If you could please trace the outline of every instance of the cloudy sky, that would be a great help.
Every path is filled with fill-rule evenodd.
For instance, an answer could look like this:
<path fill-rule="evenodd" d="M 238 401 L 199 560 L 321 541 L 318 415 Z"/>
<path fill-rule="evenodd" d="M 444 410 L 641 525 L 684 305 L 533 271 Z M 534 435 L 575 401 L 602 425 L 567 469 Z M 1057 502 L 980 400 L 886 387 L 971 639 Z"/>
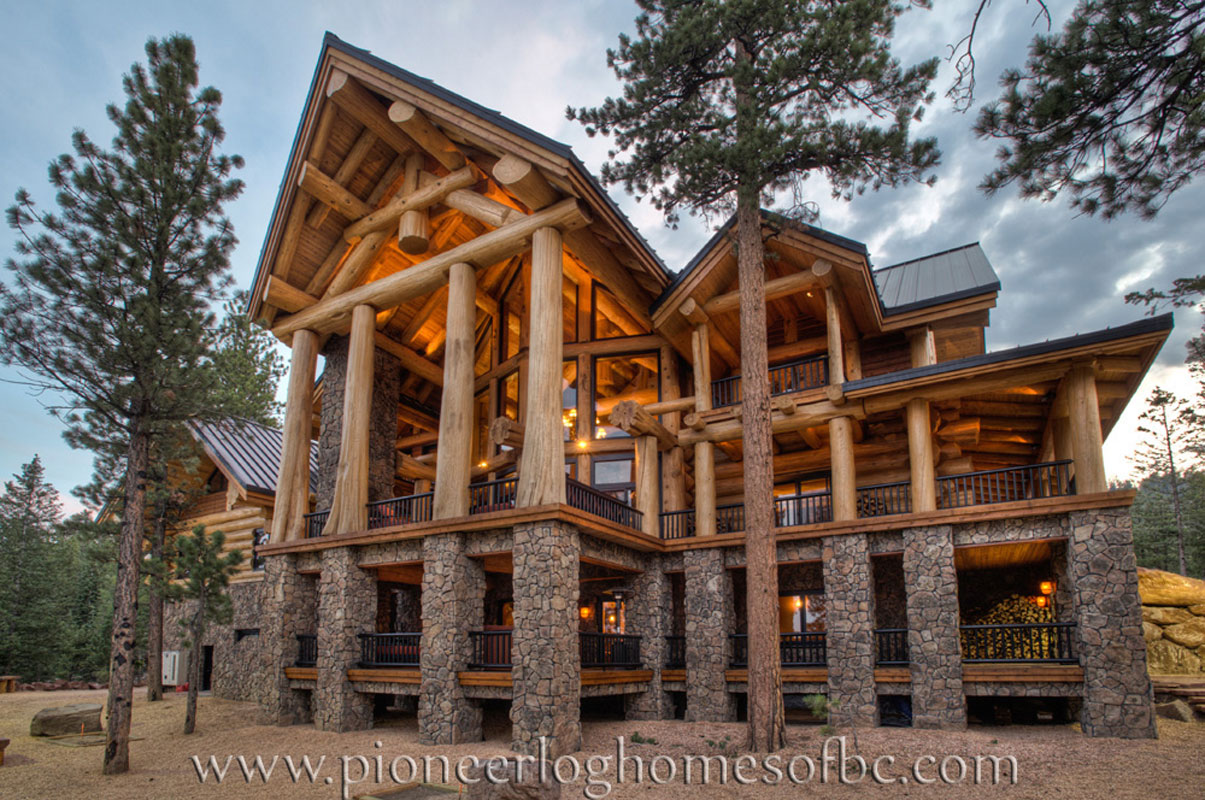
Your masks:
<path fill-rule="evenodd" d="M 567 104 L 591 105 L 618 91 L 603 54 L 635 17 L 635 6 L 618 0 L 443 0 L 439 3 L 391 2 L 182 2 L 178 0 L 46 1 L 8 7 L 0 37 L 0 66 L 7 77 L 0 110 L 0 190 L 6 198 L 25 186 L 44 204 L 52 201 L 44 167 L 55 155 L 68 150 L 71 129 L 81 127 L 103 144 L 113 135 L 103 107 L 121 98 L 120 75 L 142 56 L 145 39 L 181 31 L 196 39 L 203 81 L 222 90 L 228 151 L 244 155 L 246 192 L 229 210 L 241 241 L 232 258 L 235 278 L 248 287 L 325 30 L 573 146 L 595 172 L 606 155 L 606 141 L 589 139 L 562 113 Z M 1130 218 L 1109 222 L 1076 216 L 1064 202 L 1021 201 L 1010 191 L 988 199 L 975 186 L 993 162 L 994 145 L 974 138 L 971 117 L 955 113 L 942 95 L 952 76 L 945 63 L 935 85 L 939 98 L 917 132 L 937 136 L 943 155 L 937 185 L 868 194 L 848 204 L 832 201 L 819 181 L 811 185 L 824 228 L 866 242 L 877 267 L 979 240 L 1003 282 L 987 345 L 995 349 L 1117 325 L 1138 318 L 1144 311 L 1122 304 L 1125 291 L 1169 284 L 1172 278 L 1200 272 L 1198 224 L 1205 208 L 1205 180 L 1181 192 L 1153 223 Z M 23 386 L 3 382 L 0 397 L 6 416 L 0 428 L 0 478 L 6 478 L 38 452 L 51 480 L 64 494 L 90 477 L 90 456 L 64 445 L 61 426 Z M 990 10 L 978 34 L 979 102 L 994 96 L 1000 70 L 1023 61 L 1035 6 L 1016 0 L 1000 0 Z M 899 25 L 895 51 L 906 64 L 941 54 L 966 31 L 974 3 L 936 0 L 936 10 L 908 12 Z M 702 222 L 686 219 L 676 232 L 665 228 L 658 211 L 612 192 L 672 270 L 680 268 L 708 237 Z M 1187 391 L 1183 344 L 1201 325 L 1195 312 L 1181 311 L 1174 332 L 1138 396 L 1143 398 L 1155 384 Z M 1110 476 L 1127 477 L 1141 400 L 1134 401 L 1105 446 Z M 13 232 L 0 229 L 0 252 L 12 254 Z M 1059 27 L 1072 2 L 1049 3 Z M 14 370 L 0 367 L 0 379 L 20 378 Z"/>

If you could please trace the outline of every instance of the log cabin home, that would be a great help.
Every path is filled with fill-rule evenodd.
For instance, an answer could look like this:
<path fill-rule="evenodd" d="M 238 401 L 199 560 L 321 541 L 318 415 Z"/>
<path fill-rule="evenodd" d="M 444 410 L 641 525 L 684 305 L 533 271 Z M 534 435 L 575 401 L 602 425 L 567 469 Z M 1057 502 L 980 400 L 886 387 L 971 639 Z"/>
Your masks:
<path fill-rule="evenodd" d="M 327 34 L 258 265 L 250 308 L 292 351 L 280 476 L 264 559 L 261 624 L 262 710 L 266 721 L 340 731 L 368 729 L 391 697 L 415 711 L 424 743 L 479 741 L 484 709 L 509 705 L 513 749 L 531 753 L 542 736 L 553 754 L 579 749 L 581 707 L 605 701 L 631 719 L 735 720 L 744 708 L 746 639 L 741 390 L 745 380 L 770 381 L 783 688 L 789 709 L 810 692 L 839 701 L 838 721 L 958 728 L 1031 702 L 1055 717 L 1077 718 L 1088 736 L 1154 736 L 1128 509 L 1134 493 L 1107 485 L 1101 447 L 1169 333 L 1170 316 L 999 351 L 986 351 L 985 333 L 1001 284 L 977 243 L 878 269 L 861 243 L 765 212 L 768 376 L 741 373 L 736 265 L 727 224 L 676 274 L 667 269 L 569 148 Z"/>

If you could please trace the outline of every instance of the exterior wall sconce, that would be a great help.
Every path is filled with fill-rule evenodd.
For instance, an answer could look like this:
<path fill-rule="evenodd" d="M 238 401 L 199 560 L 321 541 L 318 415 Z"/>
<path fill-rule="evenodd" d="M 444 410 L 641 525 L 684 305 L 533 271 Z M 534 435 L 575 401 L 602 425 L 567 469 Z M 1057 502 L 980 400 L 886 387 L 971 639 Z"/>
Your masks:
<path fill-rule="evenodd" d="M 1041 594 L 1048 596 L 1054 593 L 1055 589 L 1055 582 L 1047 580 L 1040 582 L 1039 587 Z"/>
<path fill-rule="evenodd" d="M 586 620 L 590 619 L 592 615 L 592 608 L 589 606 L 582 606 L 579 610 L 579 615 L 581 619 Z"/>

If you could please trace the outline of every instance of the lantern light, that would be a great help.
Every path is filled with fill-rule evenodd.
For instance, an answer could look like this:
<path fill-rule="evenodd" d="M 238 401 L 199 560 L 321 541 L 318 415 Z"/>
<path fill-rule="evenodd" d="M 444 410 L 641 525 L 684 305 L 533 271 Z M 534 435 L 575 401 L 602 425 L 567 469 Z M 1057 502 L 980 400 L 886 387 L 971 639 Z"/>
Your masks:
<path fill-rule="evenodd" d="M 579 610 L 580 617 L 584 620 L 590 618 L 592 611 L 589 606 L 582 606 Z"/>
<path fill-rule="evenodd" d="M 1054 593 L 1055 585 L 1053 581 L 1040 581 L 1039 588 L 1042 595 L 1050 595 Z"/>
<path fill-rule="evenodd" d="M 1043 608 L 1047 607 L 1049 601 L 1047 596 L 1041 595 L 1034 598 L 1034 601 L 1039 608 Z"/>
<path fill-rule="evenodd" d="M 793 604 L 796 610 L 802 609 L 804 602 L 802 597 L 796 596 L 794 599 Z"/>

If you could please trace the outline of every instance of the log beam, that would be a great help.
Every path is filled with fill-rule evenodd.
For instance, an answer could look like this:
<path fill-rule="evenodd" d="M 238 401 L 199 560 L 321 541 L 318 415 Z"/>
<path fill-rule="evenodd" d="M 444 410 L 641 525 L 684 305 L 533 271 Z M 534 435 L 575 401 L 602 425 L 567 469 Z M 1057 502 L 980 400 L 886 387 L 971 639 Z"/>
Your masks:
<path fill-rule="evenodd" d="M 741 362 L 738 352 L 715 327 L 706 311 L 692 297 L 688 297 L 679 307 L 679 312 L 692 324 L 696 326 L 706 326 L 710 329 L 709 340 L 710 346 L 721 359 L 730 366 L 738 366 Z"/>
<path fill-rule="evenodd" d="M 794 294 L 820 285 L 819 278 L 809 269 L 765 282 L 765 298 L 767 302 Z M 739 290 L 714 297 L 703 305 L 703 311 L 710 316 L 739 310 L 740 300 Z"/>
<path fill-rule="evenodd" d="M 344 230 L 343 235 L 344 239 L 350 242 L 373 231 L 390 229 L 397 224 L 405 212 L 413 210 L 421 211 L 441 201 L 451 192 L 471 186 L 478 180 L 477 174 L 472 166 L 467 166 L 425 185 L 415 188 L 413 192 L 396 197 L 383 207 L 361 216 Z"/>
<path fill-rule="evenodd" d="M 317 298 L 294 286 L 273 274 L 268 279 L 265 291 L 264 302 L 274 306 L 288 313 L 294 313 L 318 302 Z"/>
<path fill-rule="evenodd" d="M 414 142 L 390 120 L 386 109 L 368 89 L 342 70 L 335 70 L 328 81 L 326 95 L 336 104 L 363 125 L 371 130 L 390 147 L 400 154 L 407 153 L 415 149 Z"/>
<path fill-rule="evenodd" d="M 424 112 L 411 104 L 399 100 L 393 103 L 388 110 L 388 118 L 399 127 L 425 151 L 433 157 L 449 171 L 453 171 L 465 167 L 466 159 L 462 152 L 430 120 Z"/>
<path fill-rule="evenodd" d="M 375 310 L 369 305 L 358 305 L 353 309 L 347 361 L 339 458 L 331 510 L 323 534 L 328 535 L 367 529 L 368 476 L 369 472 L 369 435 L 373 382 Z"/>
<path fill-rule="evenodd" d="M 293 338 L 285 418 L 282 433 L 282 454 L 270 538 L 271 542 L 291 541 L 303 538 L 304 515 L 309 511 L 309 482 L 311 425 L 318 336 L 311 331 L 303 330 L 294 334 Z"/>
<path fill-rule="evenodd" d="M 472 464 L 471 451 L 472 437 L 464 434 L 472 429 L 474 348 L 476 274 L 470 264 L 458 263 L 451 267 L 446 317 L 447 341 L 443 372 L 444 382 L 439 421 L 440 443 L 433 502 L 433 519 L 443 519 L 466 516 L 469 512 L 469 485 Z"/>
<path fill-rule="evenodd" d="M 834 521 L 851 521 L 857 519 L 857 485 L 853 445 L 851 420 L 847 417 L 833 417 L 829 422 L 832 488 L 832 508 Z"/>
<path fill-rule="evenodd" d="M 375 261 L 377 256 L 385 245 L 388 238 L 386 231 L 374 231 L 367 234 L 354 245 L 341 266 L 335 274 L 322 299 L 324 299 L 345 293 L 357 285 Z"/>
<path fill-rule="evenodd" d="M 298 180 L 299 187 L 309 195 L 348 220 L 355 220 L 366 215 L 372 210 L 370 206 L 320 170 L 311 162 L 305 162 L 302 166 Z"/>
<path fill-rule="evenodd" d="M 531 210 L 536 211 L 553 204 L 561 198 L 560 193 L 555 189 L 532 163 L 516 156 L 506 154 L 493 167 L 492 174 L 495 180 Z"/>
<path fill-rule="evenodd" d="M 1076 491 L 1083 494 L 1103 492 L 1108 489 L 1102 449 L 1102 436 L 1098 401 L 1095 383 L 1095 375 L 1091 365 L 1076 365 L 1069 372 L 1066 379 L 1067 387 L 1068 420 L 1075 463 Z"/>
<path fill-rule="evenodd" d="M 910 401 L 906 407 L 908 437 L 912 509 L 914 513 L 936 510 L 936 486 L 929 403 L 924 398 L 917 398 Z"/>
<path fill-rule="evenodd" d="M 397 358 L 403 368 L 415 375 L 439 386 L 444 386 L 445 370 L 435 363 L 429 360 L 413 350 L 400 344 L 381 332 L 376 332 L 374 339 L 376 346 Z"/>
<path fill-rule="evenodd" d="M 657 443 L 657 449 L 664 451 L 678 446 L 677 438 L 638 402 L 627 400 L 615 405 L 609 416 L 611 424 L 619 428 L 631 436 L 652 436 Z"/>
<path fill-rule="evenodd" d="M 635 440 L 635 499 L 636 507 L 642 514 L 643 532 L 652 537 L 659 537 L 659 524 L 660 508 L 658 464 L 658 438 L 642 435 Z"/>
<path fill-rule="evenodd" d="M 430 225 L 428 208 L 411 208 L 402 212 L 398 225 L 398 247 L 402 252 L 412 255 L 420 255 L 428 251 L 430 244 Z M 403 182 L 399 194 L 400 198 L 413 197 L 420 187 L 420 175 L 425 160 L 420 153 L 415 152 L 408 155 L 405 162 Z"/>

